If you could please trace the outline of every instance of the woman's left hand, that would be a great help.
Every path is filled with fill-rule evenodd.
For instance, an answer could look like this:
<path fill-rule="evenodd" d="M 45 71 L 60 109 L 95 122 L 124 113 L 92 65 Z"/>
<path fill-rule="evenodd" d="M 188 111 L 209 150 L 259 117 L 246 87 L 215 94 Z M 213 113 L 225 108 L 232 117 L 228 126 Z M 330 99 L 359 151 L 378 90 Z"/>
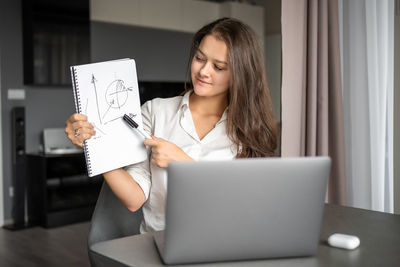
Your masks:
<path fill-rule="evenodd" d="M 152 139 L 145 139 L 144 144 L 148 146 L 152 147 L 152 162 L 157 166 L 161 168 L 166 168 L 170 162 L 175 161 L 193 161 L 193 159 L 188 155 L 180 148 L 176 145 L 170 142 L 163 139 L 152 136 Z"/>

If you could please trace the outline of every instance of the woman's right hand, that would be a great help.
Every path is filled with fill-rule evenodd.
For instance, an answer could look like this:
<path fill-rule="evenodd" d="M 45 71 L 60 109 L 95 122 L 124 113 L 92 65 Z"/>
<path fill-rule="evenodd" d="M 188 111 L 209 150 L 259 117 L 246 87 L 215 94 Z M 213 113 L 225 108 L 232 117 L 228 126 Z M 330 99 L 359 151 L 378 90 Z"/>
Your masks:
<path fill-rule="evenodd" d="M 66 121 L 66 123 L 65 132 L 69 140 L 75 145 L 82 147 L 84 141 L 92 136 L 96 134 L 96 133 L 92 124 L 90 124 L 87 120 L 87 116 L 82 114 L 77 113 L 73 113 Z"/>

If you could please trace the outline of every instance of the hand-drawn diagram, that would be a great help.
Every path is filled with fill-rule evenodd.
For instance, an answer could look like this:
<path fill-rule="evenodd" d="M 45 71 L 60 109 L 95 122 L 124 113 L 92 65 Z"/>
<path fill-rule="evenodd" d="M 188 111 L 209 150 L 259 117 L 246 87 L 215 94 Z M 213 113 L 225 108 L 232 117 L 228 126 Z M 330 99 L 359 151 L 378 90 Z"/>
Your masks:
<path fill-rule="evenodd" d="M 136 117 L 137 114 L 129 113 L 128 116 L 133 119 L 135 117 Z"/>
<path fill-rule="evenodd" d="M 106 88 L 98 88 L 98 81 L 94 74 L 92 74 L 91 81 L 92 86 L 94 91 L 98 122 L 92 122 L 97 131 L 99 131 L 103 135 L 107 134 L 101 128 L 101 126 L 112 122 L 120 118 L 125 114 L 121 114 L 121 110 L 127 102 L 130 96 L 133 92 L 133 87 L 127 87 L 124 80 L 117 78 L 110 82 Z M 87 99 L 86 106 L 86 110 L 89 103 L 89 99 Z M 130 117 L 134 117 L 137 115 L 129 113 Z M 101 97 L 104 91 L 104 98 Z"/>
<path fill-rule="evenodd" d="M 112 82 L 107 88 L 105 95 L 105 100 L 109 107 L 108 108 L 105 112 L 102 119 L 105 119 L 109 113 L 110 110 L 115 109 L 119 110 L 120 108 L 124 106 L 127 101 L 129 95 L 128 94 L 129 91 L 132 91 L 132 87 L 126 87 L 123 80 L 117 79 Z M 117 119 L 115 118 L 111 118 L 111 120 L 105 122 L 105 124 L 110 121 Z M 120 118 L 121 116 L 117 117 Z"/>

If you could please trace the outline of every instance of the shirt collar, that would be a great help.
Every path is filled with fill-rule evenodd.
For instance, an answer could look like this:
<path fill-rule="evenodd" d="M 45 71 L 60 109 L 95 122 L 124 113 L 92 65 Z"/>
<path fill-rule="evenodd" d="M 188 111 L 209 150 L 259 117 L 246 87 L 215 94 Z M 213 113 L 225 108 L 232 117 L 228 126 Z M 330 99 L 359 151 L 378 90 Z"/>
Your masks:
<path fill-rule="evenodd" d="M 184 94 L 181 101 L 180 105 L 180 109 L 183 111 L 189 108 L 189 97 L 193 90 L 190 90 Z M 226 120 L 227 119 L 228 107 L 224 110 L 224 111 L 220 119 L 217 123 L 218 124 Z"/>
<path fill-rule="evenodd" d="M 180 109 L 187 109 L 189 106 L 189 97 L 193 90 L 190 90 L 184 94 L 181 101 L 180 105 Z"/>
<path fill-rule="evenodd" d="M 223 113 L 220 119 L 217 123 L 218 124 L 226 120 L 227 120 L 228 107 L 227 106 Z"/>

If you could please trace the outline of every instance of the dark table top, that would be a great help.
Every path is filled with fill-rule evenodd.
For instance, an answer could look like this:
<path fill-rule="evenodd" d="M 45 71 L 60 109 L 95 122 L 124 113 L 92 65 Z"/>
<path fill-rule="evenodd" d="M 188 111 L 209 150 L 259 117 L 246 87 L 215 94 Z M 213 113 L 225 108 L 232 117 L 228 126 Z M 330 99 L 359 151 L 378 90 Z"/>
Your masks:
<path fill-rule="evenodd" d="M 319 248 L 317 254 L 313 257 L 257 260 L 187 265 L 178 265 L 181 266 L 194 266 L 198 267 L 207 266 L 217 266 L 219 267 L 228 266 L 304 266 L 310 267 L 315 266 L 338 266 L 342 267 L 351 266 L 383 266 L 387 267 L 396 266 L 400 266 L 400 215 L 391 214 L 335 205 L 326 204 L 321 232 Z M 163 266 L 151 234 L 143 234 L 106 241 L 95 244 L 92 248 L 93 251 L 123 266 Z M 361 242 L 359 247 L 354 250 L 347 250 L 330 247 L 326 242 L 327 238 L 334 233 L 341 233 L 355 235 L 359 237 Z"/>

